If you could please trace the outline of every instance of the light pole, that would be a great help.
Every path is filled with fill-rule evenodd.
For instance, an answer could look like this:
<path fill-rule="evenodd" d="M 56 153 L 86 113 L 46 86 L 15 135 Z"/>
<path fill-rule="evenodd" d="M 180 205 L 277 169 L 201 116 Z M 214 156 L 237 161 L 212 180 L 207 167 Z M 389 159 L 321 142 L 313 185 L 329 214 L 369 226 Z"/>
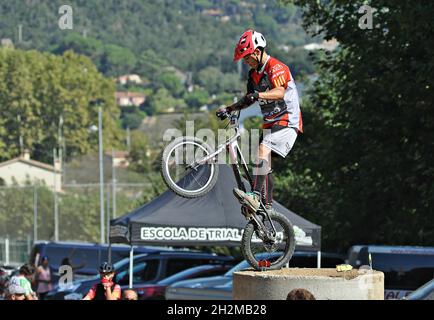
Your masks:
<path fill-rule="evenodd" d="M 34 218 L 33 235 L 34 242 L 35 244 L 38 239 L 38 205 L 37 190 L 35 186 L 33 188 L 34 201 L 33 205 L 34 211 Z"/>
<path fill-rule="evenodd" d="M 54 176 L 54 182 L 53 186 L 54 196 L 54 241 L 57 242 L 59 241 L 59 219 L 58 204 L 57 183 L 57 171 L 56 158 L 57 160 L 56 153 L 56 149 L 53 149 L 53 156 Z"/>
<path fill-rule="evenodd" d="M 99 159 L 100 181 L 100 211 L 101 233 L 101 243 L 105 243 L 105 231 L 104 233 L 105 222 L 104 215 L 105 217 L 104 210 L 104 187 L 103 164 L 103 152 L 102 129 L 102 108 L 100 104 L 98 107 L 98 120 L 99 126 L 98 124 L 99 138 Z"/>
<path fill-rule="evenodd" d="M 117 214 L 116 211 L 117 210 L 116 205 L 116 171 L 114 163 L 114 150 L 112 147 L 112 189 L 113 187 L 112 194 L 112 201 L 113 219 L 115 219 Z"/>
<path fill-rule="evenodd" d="M 103 144 L 102 137 L 103 139 L 102 130 L 102 106 L 103 100 L 97 99 L 98 100 L 91 101 L 91 105 L 94 105 L 98 106 L 98 127 L 99 153 L 99 162 L 100 184 L 100 241 L 102 244 L 105 243 L 105 224 L 104 201 L 104 183 L 103 160 Z M 95 126 L 93 126 L 89 129 L 94 132 Z"/>

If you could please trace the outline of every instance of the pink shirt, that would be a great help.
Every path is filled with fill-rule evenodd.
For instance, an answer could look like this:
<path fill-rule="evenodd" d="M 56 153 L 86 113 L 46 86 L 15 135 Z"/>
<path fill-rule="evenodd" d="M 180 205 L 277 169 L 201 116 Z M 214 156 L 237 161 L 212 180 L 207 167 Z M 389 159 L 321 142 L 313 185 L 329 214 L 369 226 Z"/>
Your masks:
<path fill-rule="evenodd" d="M 51 275 L 50 268 L 45 269 L 41 265 L 38 269 L 37 274 L 38 272 L 38 279 L 41 280 L 51 281 Z M 38 282 L 37 292 L 40 293 L 45 293 L 52 290 L 52 284 L 50 283 Z"/>

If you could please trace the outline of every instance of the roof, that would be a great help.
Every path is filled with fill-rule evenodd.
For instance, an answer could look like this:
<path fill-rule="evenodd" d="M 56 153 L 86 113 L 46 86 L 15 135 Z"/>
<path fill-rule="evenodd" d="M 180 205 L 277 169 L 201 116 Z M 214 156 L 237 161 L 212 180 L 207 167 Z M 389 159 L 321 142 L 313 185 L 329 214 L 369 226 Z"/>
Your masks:
<path fill-rule="evenodd" d="M 61 171 L 57 169 L 54 168 L 54 166 L 48 164 L 33 160 L 30 159 L 28 160 L 22 157 L 18 157 L 13 159 L 0 163 L 0 168 L 17 162 L 20 162 L 36 167 L 46 170 L 51 171 L 55 171 L 58 173 L 62 172 Z"/>
<path fill-rule="evenodd" d="M 145 94 L 136 92 L 116 92 L 115 95 L 116 99 L 125 98 L 145 98 Z"/>
<path fill-rule="evenodd" d="M 113 153 L 109 151 L 108 150 L 105 154 L 111 157 L 112 156 L 114 156 L 116 158 L 125 158 L 129 156 L 129 152 L 127 151 L 114 151 Z"/>
<path fill-rule="evenodd" d="M 57 242 L 40 240 L 34 243 L 34 246 L 41 245 L 51 246 L 78 247 L 94 248 L 96 247 L 100 248 L 104 248 L 109 246 L 109 244 L 103 244 L 90 242 L 68 241 L 59 241 Z M 163 250 L 170 251 L 174 250 L 174 249 L 170 247 L 154 246 L 134 246 L 134 251 L 138 248 L 155 249 L 156 251 Z M 130 248 L 130 246 L 125 244 L 111 244 L 112 248 Z"/>
<path fill-rule="evenodd" d="M 421 254 L 434 255 L 434 247 L 409 246 L 395 246 L 375 245 L 365 245 L 367 246 L 362 246 L 362 248 L 367 247 L 369 252 L 374 253 L 378 253 L 399 254 Z"/>
<path fill-rule="evenodd" d="M 222 245 L 238 246 L 242 231 L 246 225 L 246 219 L 240 212 L 240 204 L 233 195 L 232 190 L 236 184 L 235 178 L 231 166 L 221 164 L 219 172 L 217 182 L 212 191 L 201 197 L 190 199 L 183 198 L 168 190 L 148 203 L 119 218 L 111 220 L 110 238 L 113 243 L 126 241 L 135 244 L 160 244 L 181 246 Z M 293 223 L 297 244 L 297 249 L 313 250 L 318 251 L 321 246 L 321 227 L 305 219 L 274 201 L 273 205 L 276 210 L 287 217 Z"/>

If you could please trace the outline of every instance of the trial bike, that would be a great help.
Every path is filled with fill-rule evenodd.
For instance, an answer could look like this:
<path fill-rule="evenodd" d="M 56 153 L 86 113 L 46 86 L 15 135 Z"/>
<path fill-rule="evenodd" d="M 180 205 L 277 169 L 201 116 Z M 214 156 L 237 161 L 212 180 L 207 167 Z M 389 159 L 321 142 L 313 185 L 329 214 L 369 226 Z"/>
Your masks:
<path fill-rule="evenodd" d="M 233 112 L 224 112 L 219 115 L 220 120 L 230 119 L 225 129 L 233 129 L 235 133 L 222 144 L 214 150 L 205 142 L 195 137 L 185 136 L 176 139 L 166 146 L 163 152 L 161 163 L 161 171 L 164 182 L 174 192 L 180 196 L 187 198 L 194 198 L 202 196 L 211 191 L 217 181 L 219 170 L 219 165 L 217 161 L 219 154 L 226 150 L 230 158 L 231 164 L 238 188 L 246 192 L 246 188 L 243 179 L 240 168 L 241 167 L 251 189 L 253 189 L 253 181 L 238 143 L 241 136 L 239 125 L 240 111 L 236 109 L 240 102 L 231 105 Z M 249 264 L 256 270 L 271 269 L 279 269 L 289 262 L 295 250 L 295 239 L 294 228 L 288 218 L 272 209 L 266 208 L 261 199 L 259 209 L 254 213 L 245 206 L 241 206 L 241 212 L 248 221 L 243 233 L 241 241 L 241 252 Z M 276 259 L 273 253 L 274 258 L 257 260 L 257 253 L 270 253 L 281 252 Z"/>

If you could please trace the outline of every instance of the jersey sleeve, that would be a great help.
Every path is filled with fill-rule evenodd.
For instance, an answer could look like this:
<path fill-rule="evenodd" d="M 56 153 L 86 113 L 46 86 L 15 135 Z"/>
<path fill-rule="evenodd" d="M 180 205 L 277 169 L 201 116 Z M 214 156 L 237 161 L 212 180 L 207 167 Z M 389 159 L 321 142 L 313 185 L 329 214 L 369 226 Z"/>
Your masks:
<path fill-rule="evenodd" d="M 275 62 L 274 64 L 270 66 L 269 73 L 270 80 L 272 84 L 273 88 L 279 87 L 283 87 L 287 90 L 288 82 L 291 81 L 291 75 L 288 67 L 282 63 L 280 62 Z"/>

